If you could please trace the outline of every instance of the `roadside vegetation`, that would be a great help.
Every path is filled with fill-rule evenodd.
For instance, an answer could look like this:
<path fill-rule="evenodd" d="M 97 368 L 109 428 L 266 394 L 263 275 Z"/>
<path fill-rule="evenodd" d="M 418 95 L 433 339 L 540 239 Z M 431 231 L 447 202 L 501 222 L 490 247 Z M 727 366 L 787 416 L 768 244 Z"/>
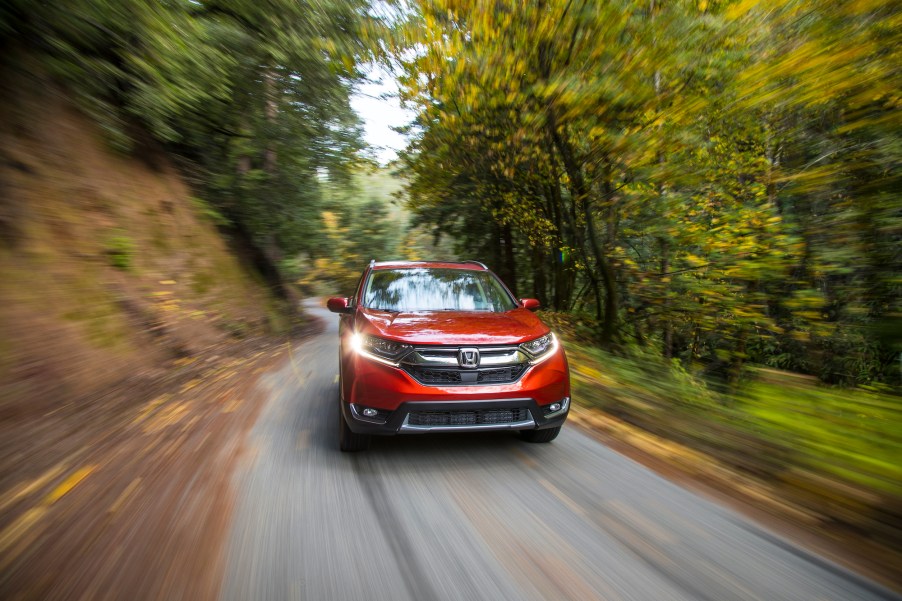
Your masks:
<path fill-rule="evenodd" d="M 362 166 L 352 172 L 348 181 L 337 184 L 324 182 L 325 205 L 320 215 L 323 240 L 315 255 L 301 254 L 285 260 L 282 265 L 283 272 L 308 296 L 351 295 L 359 279 L 362 269 L 371 260 L 410 260 L 439 258 L 454 259 L 454 251 L 448 238 L 437 240 L 417 224 L 411 213 L 403 204 L 401 199 L 403 183 L 391 169 Z"/>
<path fill-rule="evenodd" d="M 595 342 L 609 351 L 634 345 L 687 366 L 702 362 L 709 373 L 736 385 L 750 364 L 809 374 L 828 384 L 898 386 L 902 380 L 902 212 L 900 170 L 902 9 L 893 1 L 858 2 L 587 2 L 559 0 L 500 8 L 495 2 L 438 0 L 420 2 L 407 23 L 411 49 L 400 64 L 405 99 L 418 113 L 402 163 L 411 208 L 422 222 L 453 239 L 460 252 L 485 259 L 521 296 L 533 296 L 555 310 L 592 315 Z"/>
<path fill-rule="evenodd" d="M 154 167 L 171 160 L 191 186 L 198 211 L 237 244 L 276 294 L 295 303 L 290 283 L 346 286 L 369 258 L 412 258 L 439 253 L 486 260 L 520 296 L 534 296 L 553 310 L 593 316 L 593 343 L 612 352 L 635 345 L 687 366 L 703 364 L 706 375 L 735 387 L 749 365 L 804 373 L 832 385 L 898 386 L 902 381 L 902 207 L 899 198 L 902 14 L 896 2 L 631 2 L 550 2 L 504 7 L 479 0 L 370 4 L 361 0 L 326 2 L 177 2 L 78 0 L 65 5 L 11 1 L 0 12 L 5 71 L 24 78 L 42 74 L 63 86 L 102 130 L 107 144 Z M 371 61 L 381 61 L 399 77 L 403 101 L 418 115 L 408 129 L 411 142 L 396 166 L 402 179 L 369 173 L 359 120 L 348 99 Z M 126 275 L 137 265 L 135 234 L 125 229 L 105 235 L 106 261 Z M 4 220 L 3 236 L 13 238 L 15 216 Z M 164 248 L 168 232 L 159 232 L 154 242 Z M 386 201 L 394 193 L 405 207 Z"/>
<path fill-rule="evenodd" d="M 337 282 L 331 225 L 359 218 L 371 224 L 374 237 L 395 235 L 385 227 L 387 198 L 380 196 L 359 211 L 344 202 L 356 193 L 355 175 L 373 166 L 361 138 L 361 123 L 348 102 L 356 83 L 364 79 L 360 64 L 375 59 L 387 30 L 379 14 L 357 0 L 313 4 L 283 0 L 262 4 L 248 1 L 160 2 L 153 0 L 77 0 L 61 4 L 13 1 L 0 5 L 0 78 L 4 85 L 0 126 L 0 294 L 5 309 L 0 317 L 0 410 L 35 412 L 67 397 L 60 389 L 79 395 L 122 379 L 127 364 L 141 372 L 246 337 L 288 334 L 300 325 L 297 265 L 322 264 L 323 281 Z"/>
<path fill-rule="evenodd" d="M 875 387 L 842 388 L 824 385 L 811 376 L 760 366 L 746 371 L 741 382 L 732 387 L 704 376 L 704 364 L 686 365 L 636 346 L 613 353 L 599 348 L 586 335 L 591 332 L 582 319 L 565 314 L 545 312 L 541 315 L 564 339 L 572 371 L 574 403 L 603 415 L 603 421 L 593 423 L 620 439 L 629 440 L 620 423 L 677 444 L 666 450 L 640 443 L 635 446 L 693 473 L 698 466 L 682 465 L 692 461 L 717 465 L 737 494 L 757 502 L 776 500 L 777 514 L 786 506 L 795 508 L 792 517 L 804 515 L 809 523 L 833 530 L 833 535 L 841 537 L 843 532 L 867 533 L 870 540 L 899 549 L 900 505 L 902 498 L 902 407 L 898 396 Z M 684 460 L 677 448 L 689 449 L 696 457 Z"/>
<path fill-rule="evenodd" d="M 360 120 L 348 102 L 355 84 L 364 78 L 360 65 L 377 57 L 387 30 L 377 11 L 361 0 L 315 3 L 284 0 L 263 3 L 246 0 L 231 1 L 77 0 L 65 3 L 42 3 L 14 0 L 0 7 L 0 41 L 4 49 L 3 68 L 17 76 L 43 76 L 64 87 L 77 106 L 100 126 L 106 144 L 120 153 L 140 158 L 152 166 L 172 161 L 191 187 L 198 210 L 239 246 L 275 294 L 294 300 L 288 274 L 280 269 L 285 261 L 303 255 L 313 262 L 329 246 L 327 212 L 342 213 L 344 208 L 334 206 L 332 188 L 350 187 L 351 172 L 371 162 L 364 151 Z M 109 239 L 109 259 L 125 271 L 131 264 L 128 231 Z"/>

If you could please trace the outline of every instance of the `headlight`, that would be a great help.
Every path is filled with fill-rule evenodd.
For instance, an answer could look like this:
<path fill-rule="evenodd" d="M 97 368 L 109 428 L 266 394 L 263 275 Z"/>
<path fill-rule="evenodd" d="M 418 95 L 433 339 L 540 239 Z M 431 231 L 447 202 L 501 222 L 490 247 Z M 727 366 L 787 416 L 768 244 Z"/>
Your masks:
<path fill-rule="evenodd" d="M 368 335 L 354 333 L 351 338 L 351 345 L 354 350 L 360 354 L 374 360 L 391 365 L 397 365 L 397 360 L 401 358 L 411 349 L 410 345 L 394 341 L 383 339 Z"/>
<path fill-rule="evenodd" d="M 530 357 L 532 363 L 538 363 L 552 356 L 558 345 L 556 338 L 552 332 L 539 338 L 521 344 L 520 346 Z"/>

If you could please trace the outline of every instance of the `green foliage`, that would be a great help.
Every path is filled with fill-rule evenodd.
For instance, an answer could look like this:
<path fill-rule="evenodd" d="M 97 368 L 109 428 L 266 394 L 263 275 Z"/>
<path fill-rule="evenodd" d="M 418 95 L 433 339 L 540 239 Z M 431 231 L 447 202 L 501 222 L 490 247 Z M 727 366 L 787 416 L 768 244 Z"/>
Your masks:
<path fill-rule="evenodd" d="M 137 250 L 135 242 L 127 235 L 123 232 L 119 232 L 109 237 L 105 244 L 105 252 L 111 266 L 124 271 L 130 271 L 133 267 L 133 261 Z"/>
<path fill-rule="evenodd" d="M 408 232 L 408 216 L 401 208 L 393 204 L 393 196 L 399 189 L 399 183 L 386 170 L 370 169 L 358 169 L 351 173 L 348 181 L 334 181 L 326 178 L 321 182 L 326 202 L 317 222 L 322 243 L 316 251 L 287 260 L 284 266 L 306 293 L 317 295 L 352 294 L 365 265 L 371 260 L 380 261 L 405 258 L 403 246 Z"/>
<path fill-rule="evenodd" d="M 282 256 L 315 251 L 323 240 L 319 230 L 319 214 L 326 209 L 318 174 L 326 173 L 337 182 L 354 162 L 361 147 L 359 119 L 349 105 L 349 95 L 359 78 L 358 63 L 371 60 L 386 29 L 364 0 L 334 0 L 327 2 L 276 0 L 264 3 L 247 0 L 222 1 L 88 0 L 42 3 L 14 0 L 3 5 L 1 16 L 4 37 L 17 52 L 3 57 L 14 61 L 27 51 L 38 58 L 48 72 L 67 84 L 84 109 L 103 127 L 112 146 L 139 154 L 154 153 L 161 142 L 178 163 L 204 200 L 198 209 L 219 226 L 232 225 L 274 265 Z"/>
<path fill-rule="evenodd" d="M 769 485 L 782 487 L 781 495 L 824 517 L 865 529 L 874 536 L 898 546 L 898 503 L 902 496 L 902 409 L 896 396 L 875 390 L 833 388 L 816 384 L 815 378 L 769 369 L 754 369 L 744 385 L 732 392 L 719 391 L 717 384 L 668 362 L 657 354 L 635 348 L 624 354 L 615 355 L 568 339 L 565 343 L 571 365 L 575 402 L 599 409 L 637 427 L 710 455 L 714 460 L 744 474 L 759 477 Z"/>
<path fill-rule="evenodd" d="M 196 197 L 191 197 L 190 200 L 200 215 L 218 227 L 223 228 L 227 228 L 232 226 L 232 223 L 219 211 L 202 198 Z"/>
<path fill-rule="evenodd" d="M 902 317 L 899 274 L 902 270 L 902 207 L 898 193 L 902 151 L 899 104 L 902 9 L 890 0 L 847 4 L 789 0 L 777 3 L 642 3 L 625 0 L 602 3 L 549 2 L 502 9 L 485 0 L 424 0 L 409 14 L 403 80 L 405 101 L 418 112 L 410 145 L 402 157 L 411 207 L 420 222 L 456 239 L 458 247 L 483 258 L 516 288 L 529 290 L 551 308 L 594 313 L 596 339 L 609 348 L 640 345 L 690 365 L 703 361 L 710 373 L 736 385 L 746 364 L 759 363 L 804 371 L 832 383 L 899 382 L 898 349 L 874 327 Z"/>

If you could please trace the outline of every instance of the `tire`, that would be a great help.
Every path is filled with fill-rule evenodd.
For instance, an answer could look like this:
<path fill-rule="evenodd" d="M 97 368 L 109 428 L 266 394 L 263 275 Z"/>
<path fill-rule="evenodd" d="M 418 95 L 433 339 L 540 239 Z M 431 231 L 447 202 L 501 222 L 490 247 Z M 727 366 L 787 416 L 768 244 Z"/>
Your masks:
<path fill-rule="evenodd" d="M 561 431 L 561 426 L 540 430 L 523 430 L 519 432 L 523 440 L 530 443 L 548 443 L 555 439 Z"/>
<path fill-rule="evenodd" d="M 371 436 L 363 434 L 357 434 L 352 431 L 347 424 L 339 406 L 339 447 L 342 452 L 357 452 L 366 450 L 369 447 Z"/>

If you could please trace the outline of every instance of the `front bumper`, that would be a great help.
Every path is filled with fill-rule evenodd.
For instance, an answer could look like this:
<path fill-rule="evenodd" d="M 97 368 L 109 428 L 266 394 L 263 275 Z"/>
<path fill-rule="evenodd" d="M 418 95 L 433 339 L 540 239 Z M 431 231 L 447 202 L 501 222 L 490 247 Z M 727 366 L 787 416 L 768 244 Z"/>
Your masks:
<path fill-rule="evenodd" d="M 362 406 L 341 401 L 341 411 L 349 427 L 354 433 L 383 435 L 449 432 L 476 432 L 481 431 L 546 429 L 561 426 L 565 421 L 569 412 L 569 397 L 558 400 L 562 405 L 561 409 L 549 414 L 546 406 L 541 406 L 532 398 L 519 398 L 498 400 L 492 399 L 435 402 L 427 401 L 402 402 L 395 410 L 388 412 L 380 412 L 379 417 L 369 418 L 362 415 Z M 527 409 L 522 419 L 497 423 L 441 424 L 426 425 L 411 423 L 411 414 L 437 412 L 453 412 L 457 415 L 490 411 L 523 409 Z"/>
<path fill-rule="evenodd" d="M 340 408 L 350 430 L 358 434 L 400 434 L 434 432 L 455 432 L 497 430 L 524 430 L 554 428 L 564 424 L 570 404 L 549 415 L 546 408 L 570 398 L 569 368 L 564 350 L 560 348 L 547 360 L 529 366 L 516 381 L 496 384 L 458 385 L 425 385 L 401 368 L 384 364 L 351 352 L 343 345 L 340 380 Z M 456 414 L 444 424 L 432 415 L 421 415 L 429 412 L 451 412 Z M 377 415 L 363 416 L 364 408 Z M 521 409 L 515 416 L 508 410 Z M 479 416 L 465 415 L 469 412 L 476 412 Z"/>

